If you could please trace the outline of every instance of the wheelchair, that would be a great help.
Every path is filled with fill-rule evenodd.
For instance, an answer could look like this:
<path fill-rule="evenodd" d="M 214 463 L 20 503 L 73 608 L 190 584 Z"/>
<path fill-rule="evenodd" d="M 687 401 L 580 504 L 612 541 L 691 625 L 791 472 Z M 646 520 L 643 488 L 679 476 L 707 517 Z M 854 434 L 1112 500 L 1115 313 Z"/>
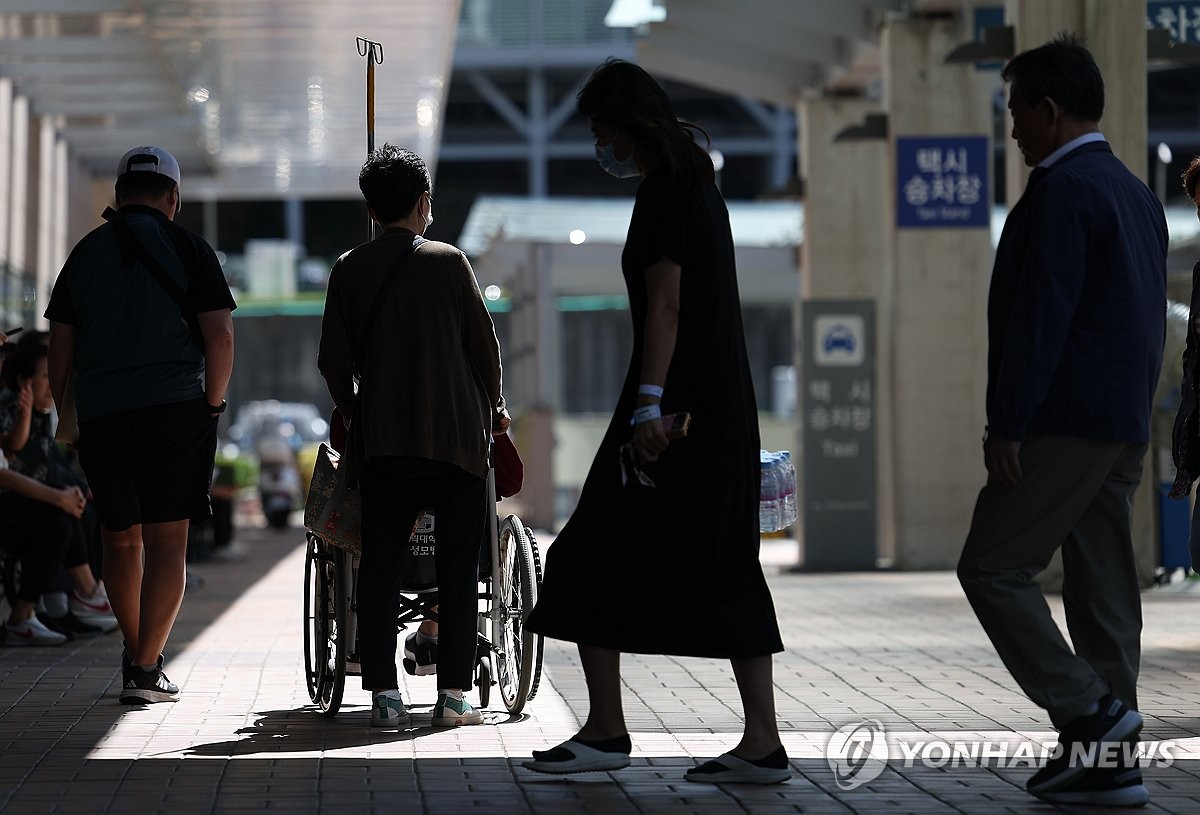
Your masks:
<path fill-rule="evenodd" d="M 473 683 L 478 690 L 481 709 L 490 706 L 492 686 L 498 687 L 500 699 L 510 714 L 518 714 L 537 692 L 542 668 L 543 637 L 526 630 L 523 623 L 535 604 L 541 581 L 541 565 L 536 541 L 531 530 L 514 514 L 501 520 L 494 510 L 488 513 L 487 546 L 481 547 L 477 647 Z M 335 717 L 340 708 L 347 676 L 361 675 L 357 650 L 356 592 L 359 557 L 324 540 L 310 528 L 306 533 L 307 542 L 304 581 L 304 651 L 307 688 L 311 700 L 327 717 Z M 437 584 L 401 588 L 398 631 L 427 619 L 436 620 Z M 421 516 L 408 545 L 425 546 L 430 543 L 426 516 Z M 494 470 L 487 479 L 488 507 L 496 507 Z M 416 665 L 408 658 L 402 662 L 407 673 L 415 675 Z"/>

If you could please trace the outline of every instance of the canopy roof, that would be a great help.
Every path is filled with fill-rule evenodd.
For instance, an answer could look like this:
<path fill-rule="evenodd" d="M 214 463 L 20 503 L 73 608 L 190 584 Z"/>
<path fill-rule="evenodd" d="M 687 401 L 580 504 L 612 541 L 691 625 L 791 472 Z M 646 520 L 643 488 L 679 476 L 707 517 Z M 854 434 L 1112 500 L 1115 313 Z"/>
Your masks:
<path fill-rule="evenodd" d="M 71 153 L 99 178 L 110 178 L 119 157 L 130 147 L 151 142 L 169 150 L 180 160 L 188 197 L 338 197 L 357 193 L 356 176 L 366 149 L 366 60 L 356 50 L 356 36 L 368 37 L 382 44 L 384 61 L 376 70 L 376 144 L 386 140 L 417 149 L 433 166 L 440 137 L 443 93 L 449 79 L 460 0 L 353 0 L 4 0 L 0 15 L 0 76 L 12 80 L 15 92 L 28 98 L 33 115 L 51 117 Z"/>

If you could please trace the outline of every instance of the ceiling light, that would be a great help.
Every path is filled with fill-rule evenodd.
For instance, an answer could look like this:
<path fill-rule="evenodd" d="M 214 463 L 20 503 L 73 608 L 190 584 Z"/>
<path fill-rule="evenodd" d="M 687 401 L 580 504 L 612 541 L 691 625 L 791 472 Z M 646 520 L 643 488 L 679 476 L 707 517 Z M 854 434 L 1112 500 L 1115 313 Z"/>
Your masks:
<path fill-rule="evenodd" d="M 605 25 L 612 28 L 635 28 L 651 22 L 663 22 L 666 18 L 666 11 L 665 7 L 655 5 L 651 0 L 614 0 L 604 19 Z"/>

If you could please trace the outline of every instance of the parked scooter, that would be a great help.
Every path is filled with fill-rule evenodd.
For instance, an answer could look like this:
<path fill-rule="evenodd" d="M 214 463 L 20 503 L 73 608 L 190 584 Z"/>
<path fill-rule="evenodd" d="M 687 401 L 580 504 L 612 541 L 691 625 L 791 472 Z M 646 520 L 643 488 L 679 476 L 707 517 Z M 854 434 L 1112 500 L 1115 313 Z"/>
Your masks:
<path fill-rule="evenodd" d="M 259 466 L 259 488 L 262 510 L 269 526 L 278 529 L 286 528 L 292 511 L 300 505 L 301 481 L 295 454 L 288 443 L 283 438 L 268 438 L 260 441 L 258 445 Z"/>

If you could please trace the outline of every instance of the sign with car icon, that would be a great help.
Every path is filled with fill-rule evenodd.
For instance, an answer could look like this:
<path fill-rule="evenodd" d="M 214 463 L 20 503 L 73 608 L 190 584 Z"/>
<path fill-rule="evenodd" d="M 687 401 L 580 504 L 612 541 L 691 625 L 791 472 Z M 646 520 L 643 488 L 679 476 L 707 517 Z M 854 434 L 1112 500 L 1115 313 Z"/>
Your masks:
<path fill-rule="evenodd" d="M 824 314 L 816 317 L 814 321 L 814 363 L 819 366 L 836 366 L 849 367 L 862 365 L 865 358 L 863 343 L 865 335 L 863 319 L 860 315 L 846 314 Z"/>
<path fill-rule="evenodd" d="M 873 300 L 829 300 L 811 299 L 801 302 L 802 353 L 797 394 L 802 424 L 804 569 L 823 570 L 875 569 L 878 555 L 877 486 L 877 435 L 875 307 Z"/>

